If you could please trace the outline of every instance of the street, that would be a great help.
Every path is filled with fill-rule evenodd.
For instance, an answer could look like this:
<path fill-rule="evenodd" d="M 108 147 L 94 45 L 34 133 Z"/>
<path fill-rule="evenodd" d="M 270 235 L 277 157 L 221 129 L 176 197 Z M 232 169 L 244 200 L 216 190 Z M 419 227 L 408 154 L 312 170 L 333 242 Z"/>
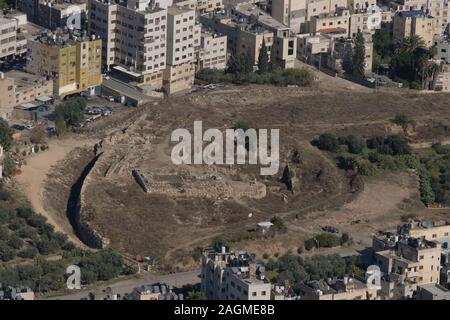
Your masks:
<path fill-rule="evenodd" d="M 118 282 L 113 284 L 107 285 L 94 289 L 85 289 L 77 290 L 72 294 L 49 298 L 45 300 L 79 300 L 82 298 L 86 298 L 90 292 L 101 295 L 106 288 L 110 287 L 114 294 L 119 294 L 122 296 L 127 293 L 131 293 L 133 289 L 142 285 L 156 283 L 160 282 L 180 288 L 185 285 L 190 284 L 196 284 L 200 282 L 200 276 L 199 278 L 200 271 L 190 271 L 164 275 L 157 275 L 153 273 L 145 272 L 141 273 L 142 279 L 131 279 Z"/>

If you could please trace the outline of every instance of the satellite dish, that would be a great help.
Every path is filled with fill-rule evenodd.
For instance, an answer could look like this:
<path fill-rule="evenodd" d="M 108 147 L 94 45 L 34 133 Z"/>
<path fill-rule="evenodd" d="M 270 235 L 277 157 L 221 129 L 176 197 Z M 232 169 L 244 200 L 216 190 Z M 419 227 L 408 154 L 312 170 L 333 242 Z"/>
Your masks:
<path fill-rule="evenodd" d="M 381 28 L 382 14 L 381 9 L 375 4 L 371 4 L 367 9 L 368 16 L 367 23 L 367 29 L 370 31 L 374 30 L 379 29 Z"/>

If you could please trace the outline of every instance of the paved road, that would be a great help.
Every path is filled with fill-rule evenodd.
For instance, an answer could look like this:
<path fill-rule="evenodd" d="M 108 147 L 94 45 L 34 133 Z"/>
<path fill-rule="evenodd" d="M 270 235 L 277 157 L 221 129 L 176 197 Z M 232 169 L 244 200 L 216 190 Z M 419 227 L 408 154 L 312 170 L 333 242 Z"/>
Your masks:
<path fill-rule="evenodd" d="M 196 284 L 200 282 L 200 276 L 199 278 L 200 271 L 190 271 L 188 272 L 177 273 L 165 275 L 157 275 L 153 273 L 145 272 L 141 274 L 142 278 L 138 279 L 131 279 L 122 281 L 112 284 L 103 286 L 96 289 L 86 290 L 81 290 L 69 295 L 67 295 L 49 298 L 49 300 L 79 300 L 88 296 L 89 292 L 93 292 L 95 294 L 101 294 L 107 287 L 111 287 L 114 293 L 124 295 L 125 293 L 129 293 L 135 288 L 145 284 L 151 284 L 159 282 L 168 284 L 178 288 L 188 284 Z"/>

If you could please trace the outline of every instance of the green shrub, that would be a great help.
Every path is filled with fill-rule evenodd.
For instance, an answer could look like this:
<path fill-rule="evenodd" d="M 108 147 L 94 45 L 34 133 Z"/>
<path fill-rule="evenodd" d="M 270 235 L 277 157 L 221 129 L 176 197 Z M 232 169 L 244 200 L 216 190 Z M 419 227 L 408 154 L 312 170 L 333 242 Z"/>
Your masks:
<path fill-rule="evenodd" d="M 339 143 L 338 139 L 334 134 L 330 133 L 325 133 L 320 135 L 318 139 L 314 141 L 314 144 L 320 149 L 329 151 L 333 152 L 337 152 L 339 148 Z"/>
<path fill-rule="evenodd" d="M 315 239 L 309 239 L 304 242 L 304 246 L 307 251 L 309 251 L 315 247 L 316 245 L 315 241 L 313 240 Z"/>
<path fill-rule="evenodd" d="M 26 258 L 31 259 L 35 257 L 38 253 L 38 250 L 34 247 L 30 247 L 19 251 L 17 255 L 22 258 Z"/>

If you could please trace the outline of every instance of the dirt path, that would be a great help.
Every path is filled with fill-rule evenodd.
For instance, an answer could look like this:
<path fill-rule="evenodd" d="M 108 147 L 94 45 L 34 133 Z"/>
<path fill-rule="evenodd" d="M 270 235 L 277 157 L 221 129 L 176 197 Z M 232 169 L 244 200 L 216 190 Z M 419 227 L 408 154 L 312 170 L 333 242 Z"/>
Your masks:
<path fill-rule="evenodd" d="M 81 147 L 87 145 L 92 145 L 97 141 L 85 139 L 76 139 L 72 137 L 61 139 L 54 139 L 49 141 L 49 147 L 46 151 L 35 154 L 26 159 L 27 164 L 22 167 L 22 174 L 16 177 L 16 181 L 19 187 L 25 194 L 30 202 L 33 209 L 47 218 L 49 223 L 53 225 L 56 231 L 66 233 L 70 240 L 79 245 L 83 245 L 74 234 L 69 222 L 57 216 L 45 208 L 43 195 L 44 183 L 49 169 L 59 161 L 64 159 L 68 153 L 77 147 Z"/>

